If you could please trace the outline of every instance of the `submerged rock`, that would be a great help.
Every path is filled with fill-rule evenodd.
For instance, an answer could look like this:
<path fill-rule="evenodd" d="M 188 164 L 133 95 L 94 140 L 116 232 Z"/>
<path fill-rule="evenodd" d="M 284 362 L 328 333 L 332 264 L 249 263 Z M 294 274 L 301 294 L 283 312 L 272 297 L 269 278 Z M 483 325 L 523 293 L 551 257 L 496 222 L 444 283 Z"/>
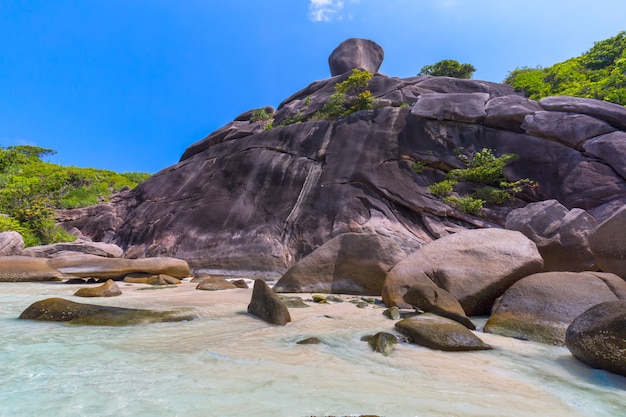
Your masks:
<path fill-rule="evenodd" d="M 260 279 L 256 279 L 253 289 L 252 298 L 247 310 L 250 314 L 254 315 L 271 324 L 280 325 L 284 325 L 292 320 L 287 307 L 283 301 L 274 293 L 264 280 Z"/>
<path fill-rule="evenodd" d="M 220 277 L 210 277 L 201 281 L 196 287 L 197 290 L 214 291 L 233 289 L 239 288 L 238 287 L 224 278 Z"/>
<path fill-rule="evenodd" d="M 594 306 L 576 318 L 567 329 L 566 338 L 566 345 L 574 357 L 594 368 L 603 369 L 626 377 L 626 300 L 604 302 Z"/>
<path fill-rule="evenodd" d="M 134 309 L 78 303 L 60 298 L 50 298 L 33 303 L 18 317 L 22 319 L 48 321 L 67 322 L 71 324 L 89 325 L 120 326 L 162 322 L 175 322 L 192 320 L 194 316 L 181 314 L 175 311 L 159 311 Z"/>
<path fill-rule="evenodd" d="M 394 349 L 394 345 L 398 343 L 398 339 L 395 335 L 385 332 L 380 332 L 376 334 L 368 336 L 364 336 L 360 339 L 363 341 L 366 341 L 374 351 L 381 353 L 387 357 Z"/>
<path fill-rule="evenodd" d="M 395 324 L 395 329 L 407 336 L 413 343 L 433 349 L 447 351 L 461 351 L 488 350 L 493 348 L 483 342 L 467 328 L 461 324 L 453 320 L 429 313 L 423 314 L 401 320 Z"/>

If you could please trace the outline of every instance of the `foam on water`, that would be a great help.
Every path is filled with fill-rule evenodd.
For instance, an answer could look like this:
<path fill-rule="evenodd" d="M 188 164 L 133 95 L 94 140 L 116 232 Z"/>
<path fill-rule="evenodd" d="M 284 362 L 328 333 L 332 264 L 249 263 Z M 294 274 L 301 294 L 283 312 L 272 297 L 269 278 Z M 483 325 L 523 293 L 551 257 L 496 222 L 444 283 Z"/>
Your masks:
<path fill-rule="evenodd" d="M 369 307 L 356 314 L 344 314 L 357 308 L 349 304 L 320 307 L 320 315 L 291 310 L 295 321 L 284 327 L 270 326 L 245 314 L 246 304 L 216 303 L 195 307 L 193 311 L 200 317 L 194 321 L 126 327 L 95 327 L 17 320 L 20 313 L 33 302 L 51 296 L 71 296 L 76 287 L 46 284 L 3 284 L 0 290 L 0 417 L 147 416 L 290 416 L 376 414 L 383 416 L 525 416 L 618 416 L 626 410 L 626 378 L 591 369 L 573 359 L 566 349 L 482 334 L 481 338 L 497 348 L 492 351 L 461 353 L 439 352 L 403 343 L 388 357 L 372 352 L 360 337 L 381 330 L 392 331 L 393 322 L 383 317 L 380 310 Z M 184 306 L 184 301 L 163 290 L 163 298 L 143 307 L 156 307 L 165 303 Z M 116 297 L 115 305 L 139 306 L 141 293 Z M 315 335 L 325 343 L 317 345 L 297 345 L 296 341 Z M 114 304 L 109 300 L 88 300 L 105 304 Z"/>

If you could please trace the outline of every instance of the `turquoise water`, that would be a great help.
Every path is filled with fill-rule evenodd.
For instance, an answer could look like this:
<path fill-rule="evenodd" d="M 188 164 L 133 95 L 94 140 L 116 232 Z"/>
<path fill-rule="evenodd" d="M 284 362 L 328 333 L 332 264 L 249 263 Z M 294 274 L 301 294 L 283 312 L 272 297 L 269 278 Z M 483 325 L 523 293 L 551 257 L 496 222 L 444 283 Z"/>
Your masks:
<path fill-rule="evenodd" d="M 391 330 L 394 323 L 383 317 L 379 308 L 358 309 L 348 303 L 291 310 L 294 321 L 284 327 L 269 326 L 245 313 L 250 290 L 232 290 L 236 296 L 220 302 L 220 294 L 192 290 L 194 284 L 183 284 L 180 288 L 151 291 L 134 290 L 114 299 L 86 301 L 113 305 L 156 308 L 190 307 L 198 319 L 187 322 L 125 327 L 92 327 L 18 320 L 19 314 L 32 302 L 56 295 L 87 302 L 70 296 L 77 288 L 63 284 L 2 283 L 0 287 L 0 417 L 149 416 L 293 416 L 374 414 L 391 417 L 414 416 L 626 416 L 626 378 L 591 369 L 573 359 L 567 350 L 480 333 L 480 337 L 497 348 L 489 352 L 445 353 L 402 343 L 389 358 L 371 351 L 359 337 L 381 330 Z M 296 340 L 315 335 L 325 343 L 318 345 L 296 345 Z"/>

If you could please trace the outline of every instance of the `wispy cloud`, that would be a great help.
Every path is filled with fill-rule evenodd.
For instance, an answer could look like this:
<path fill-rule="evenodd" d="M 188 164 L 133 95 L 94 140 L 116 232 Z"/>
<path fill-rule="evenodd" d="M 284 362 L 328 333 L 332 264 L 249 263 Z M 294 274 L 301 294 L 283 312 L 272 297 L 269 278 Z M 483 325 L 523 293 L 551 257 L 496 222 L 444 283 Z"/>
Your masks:
<path fill-rule="evenodd" d="M 342 19 L 341 12 L 344 7 L 344 1 L 340 0 L 310 0 L 309 11 L 309 19 L 314 22 L 329 22 L 337 17 L 340 21 Z"/>

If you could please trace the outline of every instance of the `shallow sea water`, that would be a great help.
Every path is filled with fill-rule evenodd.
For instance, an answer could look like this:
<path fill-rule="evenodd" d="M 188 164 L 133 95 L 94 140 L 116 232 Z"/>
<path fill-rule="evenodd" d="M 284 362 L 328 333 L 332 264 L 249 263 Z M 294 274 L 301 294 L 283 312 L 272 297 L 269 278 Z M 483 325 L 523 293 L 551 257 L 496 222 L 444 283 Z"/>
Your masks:
<path fill-rule="evenodd" d="M 309 309 L 291 309 L 293 322 L 283 327 L 271 326 L 245 313 L 251 290 L 233 290 L 235 295 L 222 302 L 219 294 L 195 291 L 193 303 L 185 296 L 196 284 L 182 284 L 183 288 L 128 292 L 113 299 L 80 299 L 71 295 L 78 287 L 57 283 L 1 283 L 0 288 L 0 417 L 43 416 L 67 417 L 82 416 L 150 417 L 251 416 L 335 416 L 370 414 L 392 417 L 483 416 L 608 416 L 626 416 L 626 378 L 590 368 L 573 359 L 566 349 L 485 334 L 478 335 L 496 348 L 492 351 L 457 353 L 435 351 L 409 344 L 400 344 L 389 357 L 373 352 L 360 336 L 393 329 L 393 322 L 382 316 L 382 308 L 358 309 L 350 303 L 317 305 Z M 188 308 L 199 317 L 193 321 L 124 327 L 96 327 L 18 320 L 19 314 L 33 302 L 53 296 L 62 296 L 76 301 L 145 308 Z M 319 345 L 299 345 L 295 342 L 314 335 L 325 342 Z"/>

